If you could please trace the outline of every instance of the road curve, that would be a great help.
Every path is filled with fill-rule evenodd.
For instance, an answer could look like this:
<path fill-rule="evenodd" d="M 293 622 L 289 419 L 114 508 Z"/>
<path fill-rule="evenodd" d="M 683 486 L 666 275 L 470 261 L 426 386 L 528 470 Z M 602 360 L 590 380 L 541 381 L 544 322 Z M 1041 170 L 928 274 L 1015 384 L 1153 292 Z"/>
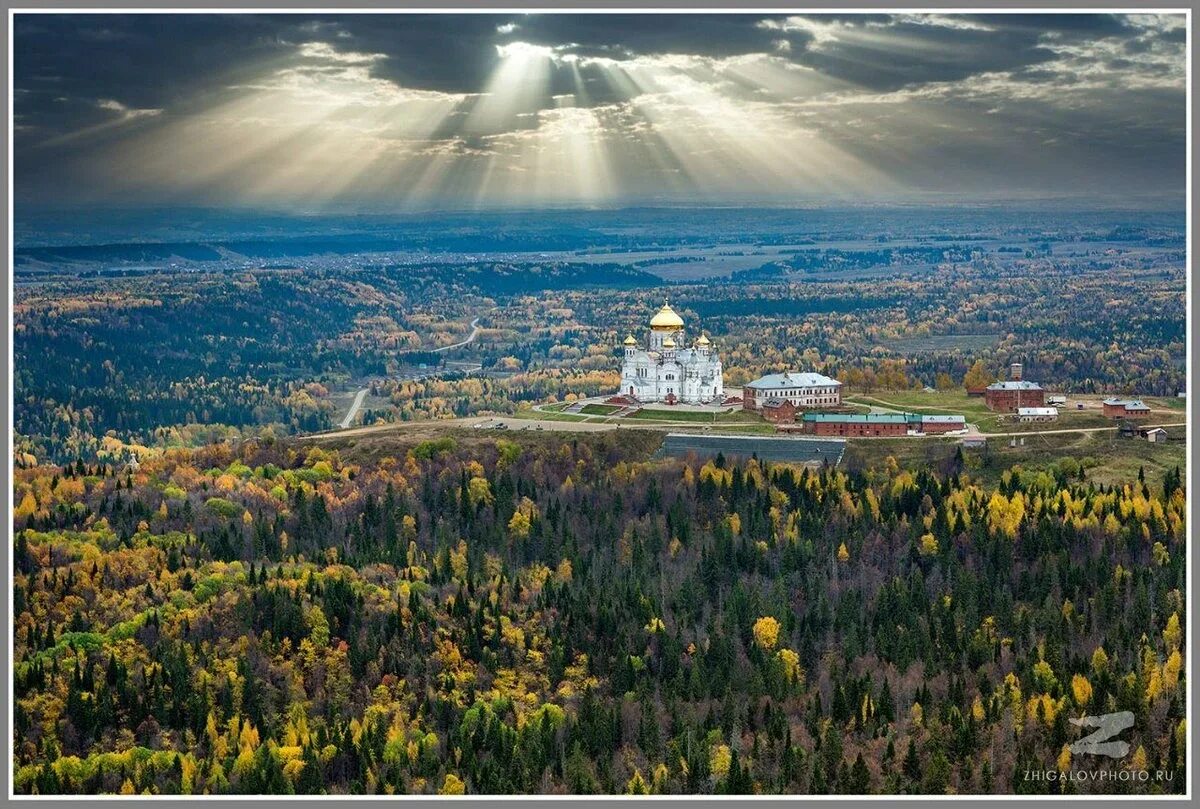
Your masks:
<path fill-rule="evenodd" d="M 340 429 L 345 429 L 350 426 L 362 405 L 366 395 L 370 389 L 364 388 L 358 391 L 347 413 L 340 423 Z"/>
<path fill-rule="evenodd" d="M 339 429 L 345 430 L 352 424 L 369 390 L 367 387 L 358 391 L 347 413 L 339 424 Z M 478 324 L 480 317 L 475 317 L 470 324 L 472 330 L 470 334 L 465 340 L 449 345 L 431 350 L 438 353 L 447 351 L 462 347 L 471 343 L 476 339 L 480 331 Z"/>
<path fill-rule="evenodd" d="M 465 340 L 449 345 L 433 349 L 433 352 L 438 353 L 447 351 L 462 347 L 471 343 L 477 338 L 480 330 L 478 324 L 480 317 L 475 317 L 470 324 L 472 330 L 470 334 Z"/>

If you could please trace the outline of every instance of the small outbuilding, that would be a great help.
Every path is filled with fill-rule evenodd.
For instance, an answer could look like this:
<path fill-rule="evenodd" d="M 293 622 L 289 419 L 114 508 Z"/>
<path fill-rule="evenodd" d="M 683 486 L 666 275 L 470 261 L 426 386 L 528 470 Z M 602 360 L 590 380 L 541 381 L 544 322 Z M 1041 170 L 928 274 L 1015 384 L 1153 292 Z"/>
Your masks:
<path fill-rule="evenodd" d="M 1166 443 L 1168 440 L 1167 430 L 1159 427 L 1144 430 L 1144 436 L 1149 443 Z"/>
<path fill-rule="evenodd" d="M 789 399 L 771 398 L 763 402 L 761 408 L 762 417 L 766 420 L 779 424 L 795 423 L 796 406 Z"/>

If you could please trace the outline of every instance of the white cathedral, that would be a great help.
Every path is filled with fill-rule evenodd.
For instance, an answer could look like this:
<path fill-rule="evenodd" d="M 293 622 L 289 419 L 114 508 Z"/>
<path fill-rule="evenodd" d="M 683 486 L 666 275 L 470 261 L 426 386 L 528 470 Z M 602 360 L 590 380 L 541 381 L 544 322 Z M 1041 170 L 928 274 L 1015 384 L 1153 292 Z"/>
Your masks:
<path fill-rule="evenodd" d="M 698 404 L 723 401 L 724 395 L 722 366 L 707 337 L 701 334 L 691 348 L 685 347 L 684 321 L 665 301 L 663 307 L 650 320 L 649 348 L 641 349 L 632 334 L 625 339 L 620 394 L 633 397 L 642 402 L 658 402 Z"/>

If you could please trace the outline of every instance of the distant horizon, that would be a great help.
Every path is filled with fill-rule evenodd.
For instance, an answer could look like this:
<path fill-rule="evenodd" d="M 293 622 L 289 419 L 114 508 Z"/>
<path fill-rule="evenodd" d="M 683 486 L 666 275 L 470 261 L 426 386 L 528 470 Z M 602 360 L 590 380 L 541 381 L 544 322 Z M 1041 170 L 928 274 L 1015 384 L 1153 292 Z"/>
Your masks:
<path fill-rule="evenodd" d="M 945 204 L 715 205 L 650 205 L 407 211 L 290 211 L 275 209 L 216 207 L 120 207 L 24 210 L 14 221 L 14 251 L 17 256 L 44 248 L 171 244 L 301 242 L 314 239 L 363 239 L 375 245 L 365 252 L 446 249 L 437 245 L 452 242 L 465 252 L 505 250 L 524 252 L 541 250 L 539 239 L 555 241 L 557 234 L 591 234 L 599 240 L 623 232 L 656 243 L 659 238 L 703 238 L 709 226 L 717 228 L 709 236 L 713 241 L 731 243 L 737 235 L 769 240 L 776 236 L 823 235 L 850 230 L 879 236 L 899 234 L 914 226 L 944 236 L 999 231 L 1012 233 L 1081 226 L 1104 230 L 1121 227 L 1147 228 L 1165 235 L 1186 229 L 1186 207 L 1134 208 L 1048 202 L 1041 204 L 1028 201 L 1016 203 Z M 525 245 L 518 250 L 494 239 L 501 232 Z M 477 248 L 461 243 L 467 232 L 484 239 Z M 407 247 L 404 239 L 418 239 Z"/>
<path fill-rule="evenodd" d="M 222 204 L 166 204 L 150 202 L 142 204 L 116 204 L 82 203 L 72 205 L 22 204 L 15 217 L 18 223 L 27 217 L 121 214 L 152 214 L 200 213 L 270 216 L 296 218 L 380 217 L 407 218 L 434 215 L 458 216 L 485 215 L 518 215 L 528 213 L 571 213 L 640 211 L 833 210 L 977 210 L 1004 209 L 1008 211 L 1115 213 L 1187 213 L 1186 195 L 1165 194 L 1138 197 L 1054 196 L 1035 196 L 996 198 L 973 197 L 969 199 L 948 195 L 935 199 L 902 198 L 882 200 L 827 200 L 687 202 L 631 200 L 622 203 L 596 204 L 571 203 L 511 206 L 503 205 L 469 207 L 437 206 L 415 208 L 359 207 L 299 208 L 280 206 Z M 1167 198 L 1181 196 L 1177 203 Z"/>

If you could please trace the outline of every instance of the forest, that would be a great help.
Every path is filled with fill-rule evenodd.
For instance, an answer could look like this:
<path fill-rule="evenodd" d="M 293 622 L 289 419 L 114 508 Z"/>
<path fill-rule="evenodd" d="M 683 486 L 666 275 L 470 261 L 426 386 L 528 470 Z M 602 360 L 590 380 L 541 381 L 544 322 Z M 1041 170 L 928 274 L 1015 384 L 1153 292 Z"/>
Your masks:
<path fill-rule="evenodd" d="M 249 440 L 161 450 L 131 464 L 82 459 L 15 470 L 14 790 L 21 794 L 889 793 L 1182 793 L 1185 782 L 1186 495 L 1179 469 L 1152 486 L 1140 475 L 1118 485 L 1097 485 L 1076 462 L 1006 471 L 993 486 L 978 480 L 956 459 L 941 469 L 904 468 L 893 459 L 863 469 L 809 468 L 724 459 L 650 460 L 657 438 L 635 430 L 565 439 L 531 433 L 490 439 L 451 428 L 437 437 L 358 448 L 348 441 Z M 1081 734 L 1070 718 L 1125 709 L 1135 715 L 1130 755 L 1115 767 L 1172 777 L 1098 782 L 1032 779 L 1028 773 L 1102 766 L 1069 750 Z"/>

